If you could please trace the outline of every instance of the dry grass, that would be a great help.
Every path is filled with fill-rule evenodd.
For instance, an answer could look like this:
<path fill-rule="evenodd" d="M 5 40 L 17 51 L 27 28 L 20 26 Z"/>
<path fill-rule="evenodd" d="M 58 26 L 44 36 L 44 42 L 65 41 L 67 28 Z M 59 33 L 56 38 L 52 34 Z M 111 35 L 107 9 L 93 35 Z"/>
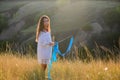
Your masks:
<path fill-rule="evenodd" d="M 34 66 L 38 66 L 38 65 L 35 59 L 28 57 L 18 57 L 17 55 L 7 54 L 3 54 L 5 55 L 0 55 L 0 80 L 19 80 L 20 78 L 25 72 L 30 71 L 36 67 Z"/>
<path fill-rule="evenodd" d="M 60 80 L 119 80 L 120 78 L 120 65 L 119 63 L 115 63 L 111 61 L 107 63 L 100 61 L 93 61 L 89 63 L 85 63 L 78 61 L 72 62 L 64 61 L 60 61 L 62 62 L 58 62 L 54 64 L 53 69 L 53 70 L 52 74 L 54 79 L 58 80 L 62 79 Z"/>
<path fill-rule="evenodd" d="M 94 60 L 88 63 L 82 62 L 79 60 L 70 61 L 66 60 L 60 60 L 60 61 L 53 63 L 53 66 L 51 71 L 51 75 L 53 80 L 119 80 L 120 78 L 120 63 L 119 61 L 117 62 L 116 63 L 111 60 L 108 62 L 100 61 L 102 60 L 94 61 Z M 35 57 L 25 56 L 20 57 L 19 55 L 8 54 L 2 53 L 0 56 L 0 80 L 41 80 L 40 77 L 41 77 L 40 72 L 40 67 L 38 63 L 37 64 L 37 59 Z M 46 77 L 47 75 L 47 70 L 46 72 Z"/>

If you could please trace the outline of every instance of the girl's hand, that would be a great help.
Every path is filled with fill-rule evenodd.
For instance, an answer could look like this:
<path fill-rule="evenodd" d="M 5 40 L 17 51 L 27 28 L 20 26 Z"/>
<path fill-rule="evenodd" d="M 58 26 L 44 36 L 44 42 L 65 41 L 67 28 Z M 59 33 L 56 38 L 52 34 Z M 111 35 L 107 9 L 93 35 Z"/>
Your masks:
<path fill-rule="evenodd" d="M 35 42 L 38 42 L 38 39 L 36 38 Z"/>
<path fill-rule="evenodd" d="M 50 46 L 54 46 L 54 42 L 50 42 L 49 46 L 50 44 Z"/>

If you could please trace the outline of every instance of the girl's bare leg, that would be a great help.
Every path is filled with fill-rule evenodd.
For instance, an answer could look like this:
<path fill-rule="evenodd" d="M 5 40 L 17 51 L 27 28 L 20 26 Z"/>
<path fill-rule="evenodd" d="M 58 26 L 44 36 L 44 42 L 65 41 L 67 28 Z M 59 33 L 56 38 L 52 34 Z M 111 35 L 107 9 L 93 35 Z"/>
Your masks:
<path fill-rule="evenodd" d="M 41 69 L 42 79 L 44 80 L 45 78 L 45 71 L 47 67 L 47 64 L 41 64 Z"/>
<path fill-rule="evenodd" d="M 47 64 L 41 64 L 42 69 L 45 71 L 47 67 Z"/>

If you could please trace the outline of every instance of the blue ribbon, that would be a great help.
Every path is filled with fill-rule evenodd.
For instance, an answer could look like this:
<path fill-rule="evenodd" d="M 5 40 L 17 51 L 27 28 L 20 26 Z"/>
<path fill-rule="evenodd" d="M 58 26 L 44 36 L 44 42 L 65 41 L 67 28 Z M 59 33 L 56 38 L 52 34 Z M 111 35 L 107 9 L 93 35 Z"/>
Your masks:
<path fill-rule="evenodd" d="M 57 55 L 56 57 L 57 53 L 61 56 L 63 57 L 69 52 L 72 47 L 73 41 L 73 35 L 70 40 L 70 42 L 67 49 L 65 53 L 61 53 L 60 49 L 59 51 L 59 46 L 58 42 L 55 42 L 55 45 L 53 46 L 52 55 L 50 62 L 48 65 L 48 78 L 51 79 L 51 77 L 50 72 L 52 67 L 52 63 L 57 61 Z"/>

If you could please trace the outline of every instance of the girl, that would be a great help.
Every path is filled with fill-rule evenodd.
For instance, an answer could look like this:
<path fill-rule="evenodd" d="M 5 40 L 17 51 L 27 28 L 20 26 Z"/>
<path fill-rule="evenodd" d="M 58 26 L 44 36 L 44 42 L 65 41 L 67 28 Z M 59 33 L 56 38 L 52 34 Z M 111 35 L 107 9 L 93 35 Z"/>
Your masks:
<path fill-rule="evenodd" d="M 45 73 L 45 71 L 47 67 L 47 63 L 48 65 L 52 54 L 52 46 L 54 46 L 54 42 L 52 42 L 51 37 L 50 21 L 50 19 L 47 15 L 43 15 L 42 18 L 41 16 L 38 22 L 36 33 L 36 40 L 35 40 L 37 43 L 37 55 L 38 63 L 40 63 L 43 70 Z"/>

